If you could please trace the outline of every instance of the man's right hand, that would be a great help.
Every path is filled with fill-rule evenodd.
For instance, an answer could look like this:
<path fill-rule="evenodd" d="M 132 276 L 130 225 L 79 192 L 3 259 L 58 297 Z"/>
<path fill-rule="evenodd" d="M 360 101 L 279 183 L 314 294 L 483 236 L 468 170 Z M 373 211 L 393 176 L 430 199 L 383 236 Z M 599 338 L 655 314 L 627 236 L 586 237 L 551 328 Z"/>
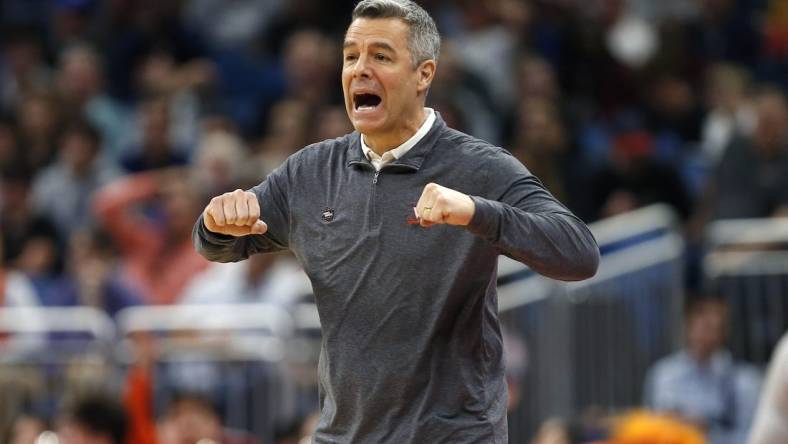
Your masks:
<path fill-rule="evenodd" d="M 239 237 L 253 234 L 264 234 L 269 227 L 260 219 L 260 207 L 256 195 L 252 192 L 237 189 L 234 191 L 225 193 L 212 199 L 203 212 L 203 218 L 206 228 L 212 232 Z"/>

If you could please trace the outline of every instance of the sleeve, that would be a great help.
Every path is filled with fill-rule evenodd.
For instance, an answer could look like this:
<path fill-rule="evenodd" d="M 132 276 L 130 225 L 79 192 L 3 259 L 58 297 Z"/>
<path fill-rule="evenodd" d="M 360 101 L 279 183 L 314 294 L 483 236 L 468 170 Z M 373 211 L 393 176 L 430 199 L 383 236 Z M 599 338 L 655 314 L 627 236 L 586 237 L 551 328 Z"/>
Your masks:
<path fill-rule="evenodd" d="M 202 214 L 198 219 L 193 230 L 193 242 L 197 251 L 209 260 L 219 262 L 236 262 L 247 258 L 253 254 L 277 252 L 289 248 L 290 209 L 288 199 L 290 158 L 275 170 L 260 184 L 249 190 L 256 194 L 261 210 L 261 218 L 268 226 L 268 230 L 265 234 L 236 237 L 210 232 L 205 226 Z"/>
<path fill-rule="evenodd" d="M 755 417 L 754 424 L 747 442 L 751 444 L 777 444 L 785 442 L 785 438 L 788 434 L 788 334 L 786 334 L 778 345 L 771 362 L 765 385 Z"/>
<path fill-rule="evenodd" d="M 508 152 L 502 150 L 492 156 L 485 170 L 488 174 L 486 191 L 489 197 L 471 196 L 476 208 L 475 213 L 468 227 L 470 231 L 492 243 L 501 253 L 523 263 L 535 271 L 550 278 L 569 281 L 587 279 L 595 274 L 599 263 L 599 250 L 593 235 L 584 223 L 556 200 L 530 172 Z"/>

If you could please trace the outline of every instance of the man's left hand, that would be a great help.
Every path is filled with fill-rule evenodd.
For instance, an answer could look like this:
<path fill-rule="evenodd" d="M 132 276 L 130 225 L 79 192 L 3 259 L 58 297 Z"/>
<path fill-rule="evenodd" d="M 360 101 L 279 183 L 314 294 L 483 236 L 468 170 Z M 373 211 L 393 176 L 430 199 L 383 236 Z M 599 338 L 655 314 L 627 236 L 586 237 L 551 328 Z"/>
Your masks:
<path fill-rule="evenodd" d="M 429 183 L 425 187 L 419 200 L 415 208 L 416 215 L 419 219 L 421 226 L 428 227 L 437 224 L 443 224 L 464 226 L 469 224 L 472 219 L 475 212 L 475 205 L 473 201 L 469 196 L 455 190 L 433 183 Z"/>

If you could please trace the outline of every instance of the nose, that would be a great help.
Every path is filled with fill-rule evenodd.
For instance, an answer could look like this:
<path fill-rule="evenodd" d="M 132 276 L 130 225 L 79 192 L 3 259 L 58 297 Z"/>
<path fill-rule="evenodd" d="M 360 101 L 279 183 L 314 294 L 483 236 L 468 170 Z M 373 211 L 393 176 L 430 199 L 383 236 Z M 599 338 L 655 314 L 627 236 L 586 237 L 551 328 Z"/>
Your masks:
<path fill-rule="evenodd" d="M 367 78 L 371 77 L 367 55 L 361 54 L 353 66 L 352 75 L 353 78 Z"/>

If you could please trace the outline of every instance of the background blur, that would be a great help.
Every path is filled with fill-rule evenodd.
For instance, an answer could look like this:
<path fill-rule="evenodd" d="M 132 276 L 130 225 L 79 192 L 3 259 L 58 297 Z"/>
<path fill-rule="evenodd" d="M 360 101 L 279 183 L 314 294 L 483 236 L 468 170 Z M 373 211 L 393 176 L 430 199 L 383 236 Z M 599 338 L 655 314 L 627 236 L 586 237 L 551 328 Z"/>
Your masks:
<path fill-rule="evenodd" d="M 309 284 L 290 255 L 256 256 L 240 264 L 210 264 L 194 252 L 189 236 L 195 219 L 212 195 L 257 184 L 281 161 L 306 144 L 351 132 L 342 101 L 340 80 L 341 42 L 354 1 L 298 0 L 0 0 L 0 390 L 0 443 L 55 443 L 54 429 L 63 443 L 88 443 L 87 436 L 126 429 L 129 443 L 297 443 L 309 435 L 318 408 L 315 367 L 320 335 Z M 517 264 L 501 259 L 499 304 L 505 327 L 510 393 L 510 443 L 627 442 L 621 420 L 648 431 L 648 415 L 615 421 L 637 406 L 673 414 L 705 433 L 711 443 L 742 443 L 759 396 L 761 376 L 776 343 L 788 326 L 788 85 L 788 0 L 423 0 L 444 37 L 438 73 L 427 100 L 451 126 L 509 149 L 566 205 L 591 225 L 604 255 L 597 278 L 570 286 L 543 279 Z M 677 379 L 689 356 L 712 357 L 689 381 Z"/>

